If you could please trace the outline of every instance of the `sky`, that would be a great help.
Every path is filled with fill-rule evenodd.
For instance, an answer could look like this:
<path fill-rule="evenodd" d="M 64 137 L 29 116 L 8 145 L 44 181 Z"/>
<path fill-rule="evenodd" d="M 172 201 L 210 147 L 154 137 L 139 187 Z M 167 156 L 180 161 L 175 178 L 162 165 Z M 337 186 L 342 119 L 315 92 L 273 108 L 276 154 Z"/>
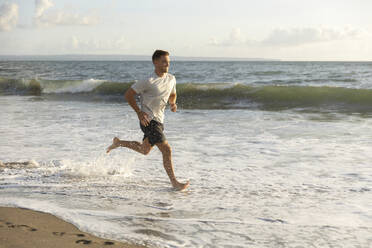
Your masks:
<path fill-rule="evenodd" d="M 289 60 L 334 60 L 372 61 L 372 0 L 314 0 L 310 1 L 296 0 L 186 0 L 46 0 L 0 0 L 0 55 L 39 55 L 84 54 L 151 55 L 155 49 L 168 50 L 171 56 L 214 57 L 259 58 Z"/>

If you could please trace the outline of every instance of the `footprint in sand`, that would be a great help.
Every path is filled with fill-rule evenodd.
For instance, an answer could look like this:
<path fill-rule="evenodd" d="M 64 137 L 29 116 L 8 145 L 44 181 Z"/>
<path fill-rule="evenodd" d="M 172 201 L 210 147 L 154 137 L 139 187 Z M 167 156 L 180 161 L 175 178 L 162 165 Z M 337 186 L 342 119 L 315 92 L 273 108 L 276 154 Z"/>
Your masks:
<path fill-rule="evenodd" d="M 13 228 L 16 226 L 12 224 L 14 223 L 9 222 L 5 222 L 5 224 L 6 224 L 8 228 Z"/>
<path fill-rule="evenodd" d="M 67 235 L 71 235 L 79 237 L 85 237 L 85 234 L 77 233 L 72 233 L 58 232 L 52 232 L 54 235 L 58 236 L 62 236 L 66 234 Z"/>
<path fill-rule="evenodd" d="M 80 240 L 75 241 L 75 243 L 89 244 L 93 241 L 89 240 L 82 239 Z"/>
<path fill-rule="evenodd" d="M 66 233 L 64 232 L 52 232 L 54 235 L 58 236 L 62 236 Z"/>
<path fill-rule="evenodd" d="M 58 236 L 71 235 L 79 237 L 85 237 L 85 234 L 79 233 L 73 233 L 57 232 L 52 232 L 54 236 L 55 235 Z M 81 239 L 77 240 L 76 239 L 75 243 L 82 244 L 91 244 L 92 242 L 91 240 Z M 105 240 L 104 245 L 114 245 L 115 243 L 110 241 L 106 241 Z"/>
<path fill-rule="evenodd" d="M 12 222 L 7 222 L 0 220 L 2 222 L 6 224 L 8 228 L 20 228 L 24 230 L 31 231 L 37 231 L 37 229 L 29 226 L 27 225 L 20 224 L 22 225 L 13 224 Z"/>
<path fill-rule="evenodd" d="M 93 242 L 90 240 L 81 239 L 76 241 L 75 242 L 75 243 L 90 244 Z M 105 240 L 104 245 L 114 245 L 115 243 L 110 241 L 106 241 Z"/>
<path fill-rule="evenodd" d="M 10 222 L 3 220 L 0 219 L 1 224 L 2 223 L 5 223 L 8 228 L 18 228 L 29 231 L 33 231 L 31 232 L 37 231 L 37 229 L 27 225 L 22 224 L 18 225 L 19 224 L 14 224 L 11 222 Z M 79 233 L 74 233 L 56 232 L 52 232 L 53 235 L 58 236 L 71 235 L 79 237 L 85 237 L 85 234 Z M 80 243 L 83 244 L 87 245 L 92 243 L 92 241 L 90 240 L 82 239 L 78 239 L 80 240 L 76 240 L 75 243 L 80 244 Z M 102 244 L 107 245 L 114 245 L 115 243 L 111 241 L 106 241 Z M 0 227 L 5 227 L 2 225 L 0 225 Z"/>
<path fill-rule="evenodd" d="M 16 227 L 22 228 L 22 229 L 30 231 L 37 231 L 37 229 L 29 226 L 27 225 L 16 225 Z"/>
<path fill-rule="evenodd" d="M 114 245 L 115 243 L 110 241 L 106 241 L 105 243 L 104 241 L 104 245 Z"/>

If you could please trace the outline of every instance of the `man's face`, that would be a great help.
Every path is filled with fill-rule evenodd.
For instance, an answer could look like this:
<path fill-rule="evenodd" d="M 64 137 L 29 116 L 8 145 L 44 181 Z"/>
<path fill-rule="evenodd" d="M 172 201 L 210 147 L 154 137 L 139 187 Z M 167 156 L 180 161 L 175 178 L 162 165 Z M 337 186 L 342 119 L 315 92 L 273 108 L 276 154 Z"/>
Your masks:
<path fill-rule="evenodd" d="M 157 70 L 165 73 L 168 72 L 169 67 L 170 63 L 170 59 L 168 55 L 164 55 L 154 61 L 154 65 Z"/>

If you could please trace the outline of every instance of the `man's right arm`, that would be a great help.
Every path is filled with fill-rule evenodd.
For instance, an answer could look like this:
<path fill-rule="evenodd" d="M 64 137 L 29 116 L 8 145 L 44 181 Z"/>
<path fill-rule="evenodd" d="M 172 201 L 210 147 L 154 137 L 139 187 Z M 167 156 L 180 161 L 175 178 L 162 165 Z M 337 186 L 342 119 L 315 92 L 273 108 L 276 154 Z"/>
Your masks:
<path fill-rule="evenodd" d="M 129 104 L 134 110 L 136 112 L 139 119 L 142 124 L 142 125 L 146 126 L 150 123 L 150 119 L 146 112 L 141 111 L 137 104 L 135 98 L 136 92 L 132 87 L 128 87 L 130 88 L 126 91 L 124 96 L 126 100 Z"/>
<path fill-rule="evenodd" d="M 124 96 L 126 100 L 129 104 L 134 110 L 138 115 L 140 111 L 141 111 L 138 106 L 135 99 L 135 95 L 138 94 L 132 89 L 134 88 L 128 87 L 130 88 L 126 91 Z"/>

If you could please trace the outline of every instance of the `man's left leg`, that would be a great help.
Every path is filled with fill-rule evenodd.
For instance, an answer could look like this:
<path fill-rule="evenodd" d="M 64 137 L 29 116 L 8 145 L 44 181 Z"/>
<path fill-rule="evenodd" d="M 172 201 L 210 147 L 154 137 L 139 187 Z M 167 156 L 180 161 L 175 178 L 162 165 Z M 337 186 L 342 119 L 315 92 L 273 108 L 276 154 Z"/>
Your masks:
<path fill-rule="evenodd" d="M 138 152 L 144 155 L 147 155 L 151 151 L 153 146 L 150 143 L 148 137 L 144 138 L 142 143 L 141 143 L 137 141 L 130 141 L 120 140 L 119 138 L 115 137 L 113 139 L 113 144 L 108 147 L 106 153 L 109 153 L 111 150 L 121 146 L 122 147 L 126 147 Z"/>
<path fill-rule="evenodd" d="M 189 185 L 189 181 L 185 182 L 187 183 L 182 183 L 178 182 L 175 176 L 173 167 L 172 158 L 171 156 L 172 150 L 167 140 L 164 140 L 164 141 L 156 143 L 155 145 L 157 146 L 162 153 L 163 157 L 163 165 L 167 173 L 174 188 L 181 190 L 187 188 Z"/>

